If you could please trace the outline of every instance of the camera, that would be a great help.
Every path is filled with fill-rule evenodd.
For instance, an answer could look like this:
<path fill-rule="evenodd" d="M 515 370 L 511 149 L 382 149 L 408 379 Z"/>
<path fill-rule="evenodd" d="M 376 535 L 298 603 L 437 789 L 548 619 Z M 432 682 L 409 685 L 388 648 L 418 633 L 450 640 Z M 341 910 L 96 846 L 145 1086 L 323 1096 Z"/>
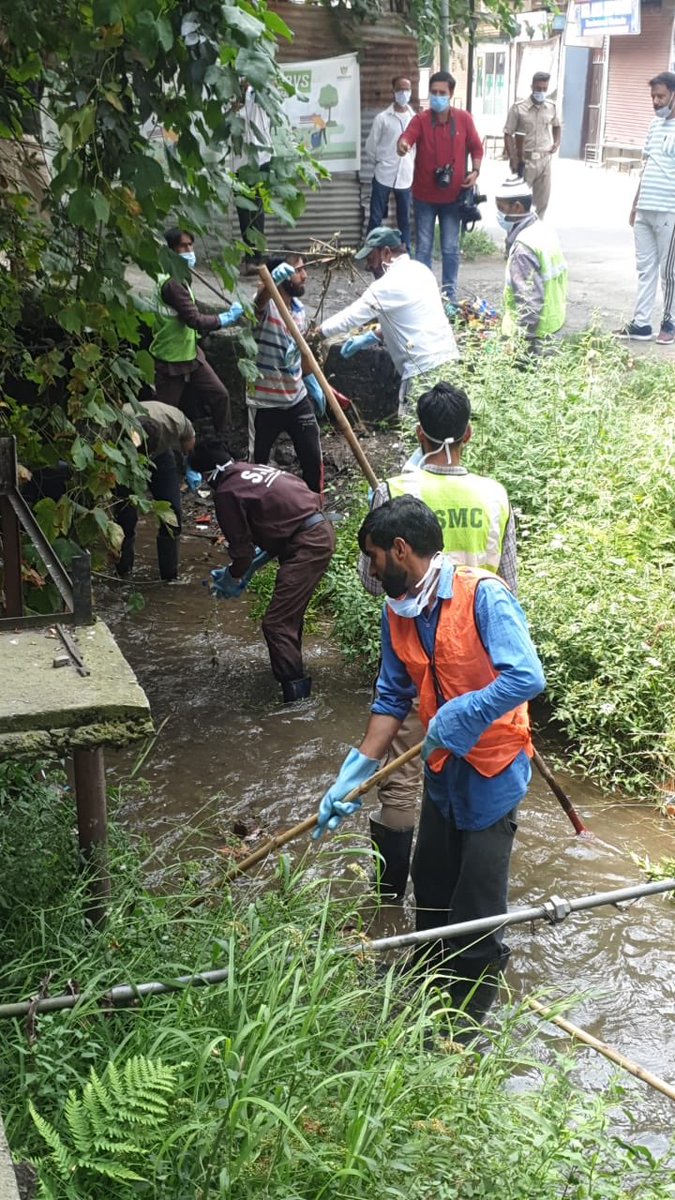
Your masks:
<path fill-rule="evenodd" d="M 435 168 L 434 174 L 436 185 L 442 188 L 446 188 L 450 186 L 454 172 L 454 165 L 445 163 L 445 165 Z"/>
<path fill-rule="evenodd" d="M 478 192 L 477 188 L 470 187 L 463 190 L 459 199 L 459 214 L 461 223 L 464 231 L 471 231 L 476 223 L 482 219 L 481 213 L 478 206 L 483 203 L 487 202 L 487 196 Z"/>

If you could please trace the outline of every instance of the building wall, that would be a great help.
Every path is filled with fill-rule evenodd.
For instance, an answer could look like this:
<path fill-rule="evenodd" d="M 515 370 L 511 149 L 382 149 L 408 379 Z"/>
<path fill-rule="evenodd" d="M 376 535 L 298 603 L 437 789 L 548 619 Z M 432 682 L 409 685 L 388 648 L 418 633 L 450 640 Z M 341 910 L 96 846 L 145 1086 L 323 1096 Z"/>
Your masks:
<path fill-rule="evenodd" d="M 291 0 L 272 0 L 270 7 L 281 16 L 295 35 L 292 43 L 280 38 L 277 59 L 282 63 L 318 59 L 354 52 L 358 53 L 360 66 L 362 150 L 374 116 L 391 102 L 391 79 L 394 74 L 405 73 L 410 77 L 413 88 L 412 104 L 417 103 L 419 76 L 417 41 L 403 30 L 400 18 L 393 13 L 383 15 L 375 25 L 365 25 L 346 20 L 344 14 L 322 5 L 296 3 Z M 354 245 L 360 242 L 368 209 L 372 168 L 363 160 L 361 171 L 335 173 L 314 192 L 308 191 L 306 207 L 296 226 L 292 228 L 270 218 L 266 223 L 266 233 L 271 247 L 287 244 L 306 250 L 314 237 L 327 240 L 339 232 L 341 245 Z"/>

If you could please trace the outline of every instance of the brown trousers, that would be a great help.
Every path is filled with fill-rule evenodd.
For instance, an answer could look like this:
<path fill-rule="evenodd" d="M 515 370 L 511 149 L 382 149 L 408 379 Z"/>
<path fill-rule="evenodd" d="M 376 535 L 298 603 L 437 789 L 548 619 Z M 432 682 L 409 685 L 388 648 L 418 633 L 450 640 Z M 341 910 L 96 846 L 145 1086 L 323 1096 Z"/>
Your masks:
<path fill-rule="evenodd" d="M 301 679 L 305 674 L 302 656 L 302 638 L 305 612 L 312 596 L 329 565 L 335 546 L 335 533 L 331 523 L 325 520 L 307 529 L 297 531 L 284 545 L 279 555 L 280 564 L 273 596 L 262 622 L 262 631 L 267 643 L 273 675 L 280 682 Z"/>
<path fill-rule="evenodd" d="M 539 218 L 543 219 L 550 199 L 551 183 L 551 156 L 547 154 L 537 160 L 525 160 L 524 178 L 533 190 L 533 204 Z"/>
<path fill-rule="evenodd" d="M 181 409 L 194 425 L 198 436 L 207 436 L 207 430 L 200 428 L 206 419 L 213 429 L 210 437 L 222 438 L 228 426 L 230 417 L 230 403 L 227 389 L 213 369 L 201 356 L 191 373 L 176 375 L 168 374 L 164 363 L 156 359 L 155 380 L 155 393 L 158 401 Z"/>
<path fill-rule="evenodd" d="M 421 758 L 417 757 L 399 769 L 380 785 L 377 792 L 381 807 L 380 815 L 376 818 L 381 824 L 393 829 L 407 829 L 415 825 L 423 784 L 423 764 Z M 391 745 L 384 765 L 402 754 L 424 739 L 425 732 L 418 715 L 418 702 L 416 698 L 408 715 L 400 727 Z"/>

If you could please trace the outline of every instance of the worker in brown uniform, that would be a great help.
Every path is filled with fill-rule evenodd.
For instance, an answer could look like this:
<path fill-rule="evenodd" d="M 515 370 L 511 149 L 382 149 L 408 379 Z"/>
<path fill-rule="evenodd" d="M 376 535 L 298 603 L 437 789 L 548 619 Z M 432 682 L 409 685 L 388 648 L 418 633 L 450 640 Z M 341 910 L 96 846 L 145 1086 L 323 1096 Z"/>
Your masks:
<path fill-rule="evenodd" d="M 539 218 L 543 219 L 549 202 L 551 186 L 551 158 L 559 149 L 561 137 L 561 126 L 555 102 L 546 98 L 551 76 L 545 72 L 538 72 L 533 75 L 531 93 L 526 99 L 514 102 L 509 111 L 504 131 L 505 150 L 513 173 L 525 179 L 532 189 L 534 206 Z"/>
<path fill-rule="evenodd" d="M 272 600 L 263 618 L 262 629 L 268 648 L 273 675 L 280 682 L 284 703 L 309 698 L 312 679 L 306 674 L 302 654 L 302 639 L 304 616 L 310 601 L 331 560 L 336 545 L 333 526 L 321 510 L 321 498 L 300 479 L 273 466 L 234 461 L 225 445 L 205 442 L 191 456 L 191 466 L 203 474 L 215 491 L 215 510 L 218 523 L 227 540 L 231 565 L 213 573 L 212 594 L 224 598 L 235 598 L 242 594 L 256 568 L 272 558 L 278 558 L 279 566 Z"/>

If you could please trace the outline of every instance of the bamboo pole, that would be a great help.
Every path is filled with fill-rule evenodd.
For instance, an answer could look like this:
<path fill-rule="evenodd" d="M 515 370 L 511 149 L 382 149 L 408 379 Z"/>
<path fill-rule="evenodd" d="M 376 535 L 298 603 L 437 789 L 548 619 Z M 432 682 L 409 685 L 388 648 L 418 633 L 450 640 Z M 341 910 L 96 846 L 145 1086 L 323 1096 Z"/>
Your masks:
<path fill-rule="evenodd" d="M 316 827 L 319 818 L 316 813 L 281 834 L 275 835 L 250 855 L 232 867 L 225 876 L 225 881 L 229 881 L 251 868 L 275 850 Z M 423 742 L 416 745 L 381 768 L 369 779 L 348 794 L 345 798 L 344 803 L 354 802 L 386 779 L 397 770 L 420 754 Z"/>
<path fill-rule="evenodd" d="M 581 817 L 569 798 L 564 791 L 550 769 L 535 748 L 533 755 L 533 760 L 542 777 L 558 800 L 573 826 L 577 835 L 593 836 L 584 823 Z"/>
<path fill-rule="evenodd" d="M 317 360 L 295 322 L 267 267 L 261 266 L 258 271 L 261 281 L 275 302 L 290 334 L 303 355 L 310 363 L 312 371 L 320 385 L 339 428 L 349 445 L 364 475 L 373 489 L 377 487 L 379 481 L 371 465 L 341 408 Z"/>
<path fill-rule="evenodd" d="M 524 1003 L 544 1019 L 557 1025 L 574 1039 L 587 1045 L 603 1056 L 675 1102 L 675 1088 L 607 1044 L 596 1038 L 585 1030 L 562 1017 L 560 1017 L 531 997 L 526 997 Z"/>

